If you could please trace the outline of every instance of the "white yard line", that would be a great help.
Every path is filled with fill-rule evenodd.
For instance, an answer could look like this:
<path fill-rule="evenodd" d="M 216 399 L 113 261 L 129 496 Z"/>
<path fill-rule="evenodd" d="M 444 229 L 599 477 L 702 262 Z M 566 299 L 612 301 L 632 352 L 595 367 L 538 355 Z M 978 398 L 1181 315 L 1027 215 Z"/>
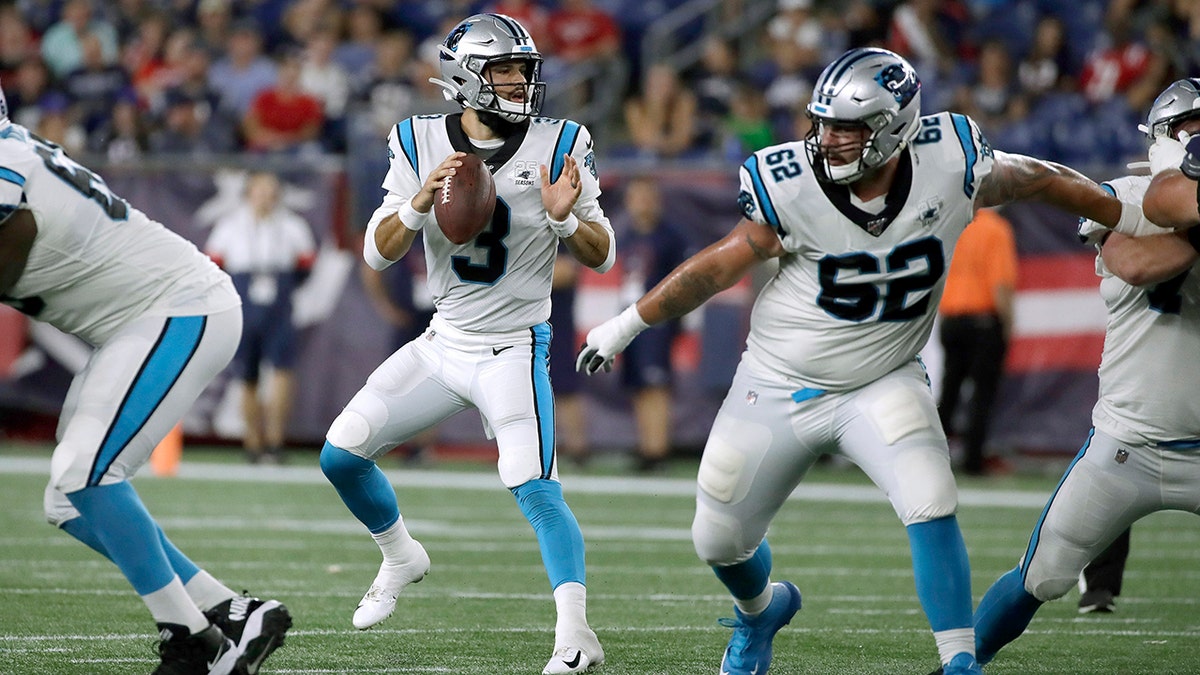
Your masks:
<path fill-rule="evenodd" d="M 328 482 L 317 466 L 254 466 L 183 461 L 178 476 L 186 479 L 324 485 Z M 694 496 L 695 480 L 688 478 L 665 478 L 630 476 L 567 476 L 562 479 L 568 493 L 624 495 Z M 405 471 L 392 469 L 385 472 L 392 484 L 400 487 L 457 489 L 494 491 L 504 489 L 497 475 L 491 472 L 462 472 L 419 469 Z M 793 493 L 790 499 L 802 501 L 857 503 L 886 503 L 883 493 L 873 486 L 810 482 L 802 482 Z M 1050 495 L 1050 490 L 1008 490 L 977 488 L 959 488 L 959 504 L 970 506 L 1012 507 L 1041 509 Z M 49 475 L 49 458 L 13 457 L 0 456 L 0 473 L 32 475 Z M 147 473 L 138 480 L 156 480 Z"/>

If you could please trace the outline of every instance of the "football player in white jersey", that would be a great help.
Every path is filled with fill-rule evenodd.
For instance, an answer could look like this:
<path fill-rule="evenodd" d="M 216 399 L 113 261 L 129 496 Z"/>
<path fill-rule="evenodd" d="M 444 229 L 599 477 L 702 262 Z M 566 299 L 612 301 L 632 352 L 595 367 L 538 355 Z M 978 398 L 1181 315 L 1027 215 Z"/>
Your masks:
<path fill-rule="evenodd" d="M 1141 218 L 1137 206 L 1128 207 L 1083 176 L 1063 166 L 992 150 L 972 120 L 959 114 L 920 115 L 920 82 L 912 67 L 898 55 L 882 49 L 855 49 L 844 54 L 822 71 L 807 109 L 814 125 L 808 138 L 756 151 L 742 166 L 739 202 L 743 218 L 728 236 L 689 259 L 623 313 L 590 331 L 576 366 L 590 373 L 609 368 L 613 358 L 645 327 L 691 311 L 768 259 L 779 259 L 779 270 L 755 300 L 747 346 L 730 390 L 714 422 L 698 471 L 697 508 L 691 531 L 696 551 L 733 595 L 736 619 L 726 621 L 735 630 L 722 659 L 722 674 L 762 675 L 770 665 L 773 637 L 801 606 L 801 595 L 791 582 L 770 583 L 771 554 L 765 535 L 772 518 L 820 455 L 837 452 L 859 465 L 886 494 L 909 535 L 918 597 L 932 628 L 942 663 L 950 673 L 976 673 L 968 558 L 956 519 L 957 497 L 946 439 L 918 352 L 928 339 L 955 243 L 977 209 L 1021 198 L 1038 199 L 1128 230 Z"/>
<path fill-rule="evenodd" d="M 506 15 L 480 14 L 466 19 L 449 33 L 441 48 L 441 87 L 464 108 L 462 114 L 414 116 L 397 124 L 388 138 L 390 166 L 383 183 L 387 195 L 368 223 L 364 246 L 365 261 L 378 271 L 403 257 L 417 235 L 423 235 L 429 286 L 437 308 L 428 330 L 382 363 L 329 427 L 320 466 L 353 514 L 365 525 L 383 551 L 383 564 L 352 618 L 356 628 L 366 629 L 389 617 L 404 586 L 422 580 L 431 563 L 425 549 L 406 531 L 394 491 L 375 461 L 398 444 L 465 408 L 478 408 L 488 434 L 497 440 L 499 475 L 535 531 L 558 610 L 553 651 L 544 673 L 582 673 L 604 662 L 604 651 L 586 619 L 584 544 L 579 525 L 563 498 L 555 452 L 554 411 L 548 365 L 550 294 L 556 248 L 560 240 L 577 260 L 602 273 L 615 262 L 613 231 L 598 202 L 599 191 L 590 136 L 585 128 L 573 121 L 538 117 L 546 83 L 539 80 L 541 57 L 526 29 Z M 465 152 L 479 155 L 495 177 L 496 209 L 490 225 L 470 243 L 456 246 L 445 237 L 430 214 L 434 196 L 446 176 L 453 175 Z"/>
<path fill-rule="evenodd" d="M 171 542 L 146 509 L 129 481 L 170 429 L 176 425 L 212 378 L 231 360 L 243 326 L 239 299 L 229 277 L 191 244 L 113 194 L 99 176 L 69 158 L 60 147 L 11 122 L 0 91 L 0 300 L 96 347 L 70 385 L 59 422 L 44 503 L 47 520 L 114 562 L 149 608 L 161 634 L 159 674 L 256 672 L 264 657 L 280 644 L 292 620 L 281 603 L 242 597 L 198 567 Z"/>
<path fill-rule="evenodd" d="M 1041 605 L 1065 594 L 1074 584 L 1082 568 L 1135 521 L 1153 512 L 1170 509 L 1200 514 L 1200 405 L 1193 394 L 1200 377 L 1200 308 L 1199 228 L 1171 231 L 1145 222 L 1134 237 L 1113 233 L 1091 221 L 1082 222 L 1080 233 L 1098 247 L 1096 267 L 1108 316 L 1092 430 L 1040 516 L 1019 565 L 999 578 L 986 592 L 975 614 L 977 659 L 983 664 L 1024 631 Z M 1159 95 L 1149 111 L 1147 132 L 1159 147 L 1151 155 L 1151 171 L 1157 174 L 1180 165 L 1178 136 L 1200 134 L 1200 78 L 1175 81 Z M 1150 175 L 1117 178 L 1104 184 L 1124 201 L 1140 202 L 1152 180 Z"/>

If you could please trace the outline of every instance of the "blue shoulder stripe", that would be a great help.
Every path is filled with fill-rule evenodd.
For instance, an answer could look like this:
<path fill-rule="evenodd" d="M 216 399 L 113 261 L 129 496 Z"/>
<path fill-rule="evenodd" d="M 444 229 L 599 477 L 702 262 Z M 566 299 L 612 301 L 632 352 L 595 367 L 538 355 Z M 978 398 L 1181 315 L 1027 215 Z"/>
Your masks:
<path fill-rule="evenodd" d="M 397 126 L 398 137 L 403 151 L 414 171 L 420 177 L 419 164 L 419 158 L 413 128 L 413 123 L 412 118 L 408 118 L 399 123 Z"/>
<path fill-rule="evenodd" d="M 782 229 L 775 209 L 758 169 L 758 155 L 751 155 L 743 165 L 750 175 L 757 200 L 762 208 L 763 214 L 769 225 L 782 234 Z"/>
<path fill-rule="evenodd" d="M 5 180 L 23 188 L 26 181 L 24 177 L 18 173 L 10 169 L 4 167 L 0 167 L 0 180 Z"/>
<path fill-rule="evenodd" d="M 557 181 L 560 176 L 565 164 L 563 156 L 570 153 L 580 133 L 580 124 L 565 119 L 556 144 L 551 166 L 550 177 L 550 183 Z"/>
<path fill-rule="evenodd" d="M 956 113 L 950 113 L 957 137 L 964 152 L 966 163 L 964 181 L 964 192 L 969 198 L 973 198 L 975 173 L 974 168 L 978 158 L 978 153 L 969 122 L 964 115 Z"/>

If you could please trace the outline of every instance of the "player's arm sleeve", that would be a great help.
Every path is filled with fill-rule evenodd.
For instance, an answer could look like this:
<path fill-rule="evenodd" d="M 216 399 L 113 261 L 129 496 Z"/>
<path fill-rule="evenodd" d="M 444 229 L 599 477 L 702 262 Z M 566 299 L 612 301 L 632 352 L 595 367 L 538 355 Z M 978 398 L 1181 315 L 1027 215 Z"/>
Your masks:
<path fill-rule="evenodd" d="M 746 160 L 739 169 L 740 188 L 738 196 L 738 208 L 743 218 L 771 228 L 782 242 L 787 233 L 781 220 L 775 199 L 763 178 L 761 168 L 763 160 L 760 153 L 754 153 Z"/>
<path fill-rule="evenodd" d="M 395 262 L 384 257 L 379 251 L 375 241 L 375 234 L 381 222 L 388 216 L 394 214 L 411 200 L 421 187 L 421 183 L 418 173 L 421 161 L 412 134 L 412 119 L 410 118 L 392 128 L 388 138 L 389 168 L 382 185 L 386 192 L 382 202 L 369 219 L 364 238 L 364 259 L 374 270 L 383 270 Z"/>
<path fill-rule="evenodd" d="M 609 236 L 609 245 L 607 257 L 601 265 L 592 269 L 597 272 L 605 273 L 615 265 L 616 251 L 615 235 L 611 223 L 600 206 L 599 199 L 601 193 L 593 141 L 586 127 L 568 121 L 564 125 L 559 144 L 563 144 L 563 136 L 573 132 L 575 136 L 571 145 L 570 153 L 579 164 L 582 187 L 580 196 L 572 210 L 573 214 L 581 220 L 599 224 Z M 562 166 L 561 154 L 556 151 L 556 157 L 551 165 L 551 181 L 557 178 L 555 167 L 561 174 Z M 578 129 L 572 130 L 569 125 L 575 125 Z"/>
<path fill-rule="evenodd" d="M 991 173 L 994 162 L 994 151 L 978 126 L 970 117 L 956 113 L 942 113 L 949 117 L 949 129 L 953 138 L 950 142 L 957 144 L 960 152 L 950 154 L 963 162 L 963 190 L 967 197 L 974 200 L 984 179 Z"/>

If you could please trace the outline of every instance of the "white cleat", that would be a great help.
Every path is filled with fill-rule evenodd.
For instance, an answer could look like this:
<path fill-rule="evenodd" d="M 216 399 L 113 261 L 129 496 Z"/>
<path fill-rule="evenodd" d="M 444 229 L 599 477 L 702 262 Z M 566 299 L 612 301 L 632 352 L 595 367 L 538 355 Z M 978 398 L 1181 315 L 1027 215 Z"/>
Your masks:
<path fill-rule="evenodd" d="M 605 656 L 602 648 L 594 633 L 589 629 L 586 633 L 579 635 L 573 646 L 562 646 L 557 648 L 543 671 L 543 675 L 565 675 L 589 672 L 604 663 Z"/>
<path fill-rule="evenodd" d="M 408 584 L 420 582 L 430 570 L 430 559 L 423 547 L 415 540 L 416 554 L 406 562 L 401 564 L 382 563 L 375 579 L 357 607 L 352 620 L 354 627 L 360 630 L 368 629 L 389 617 L 394 611 L 398 595 Z"/>

